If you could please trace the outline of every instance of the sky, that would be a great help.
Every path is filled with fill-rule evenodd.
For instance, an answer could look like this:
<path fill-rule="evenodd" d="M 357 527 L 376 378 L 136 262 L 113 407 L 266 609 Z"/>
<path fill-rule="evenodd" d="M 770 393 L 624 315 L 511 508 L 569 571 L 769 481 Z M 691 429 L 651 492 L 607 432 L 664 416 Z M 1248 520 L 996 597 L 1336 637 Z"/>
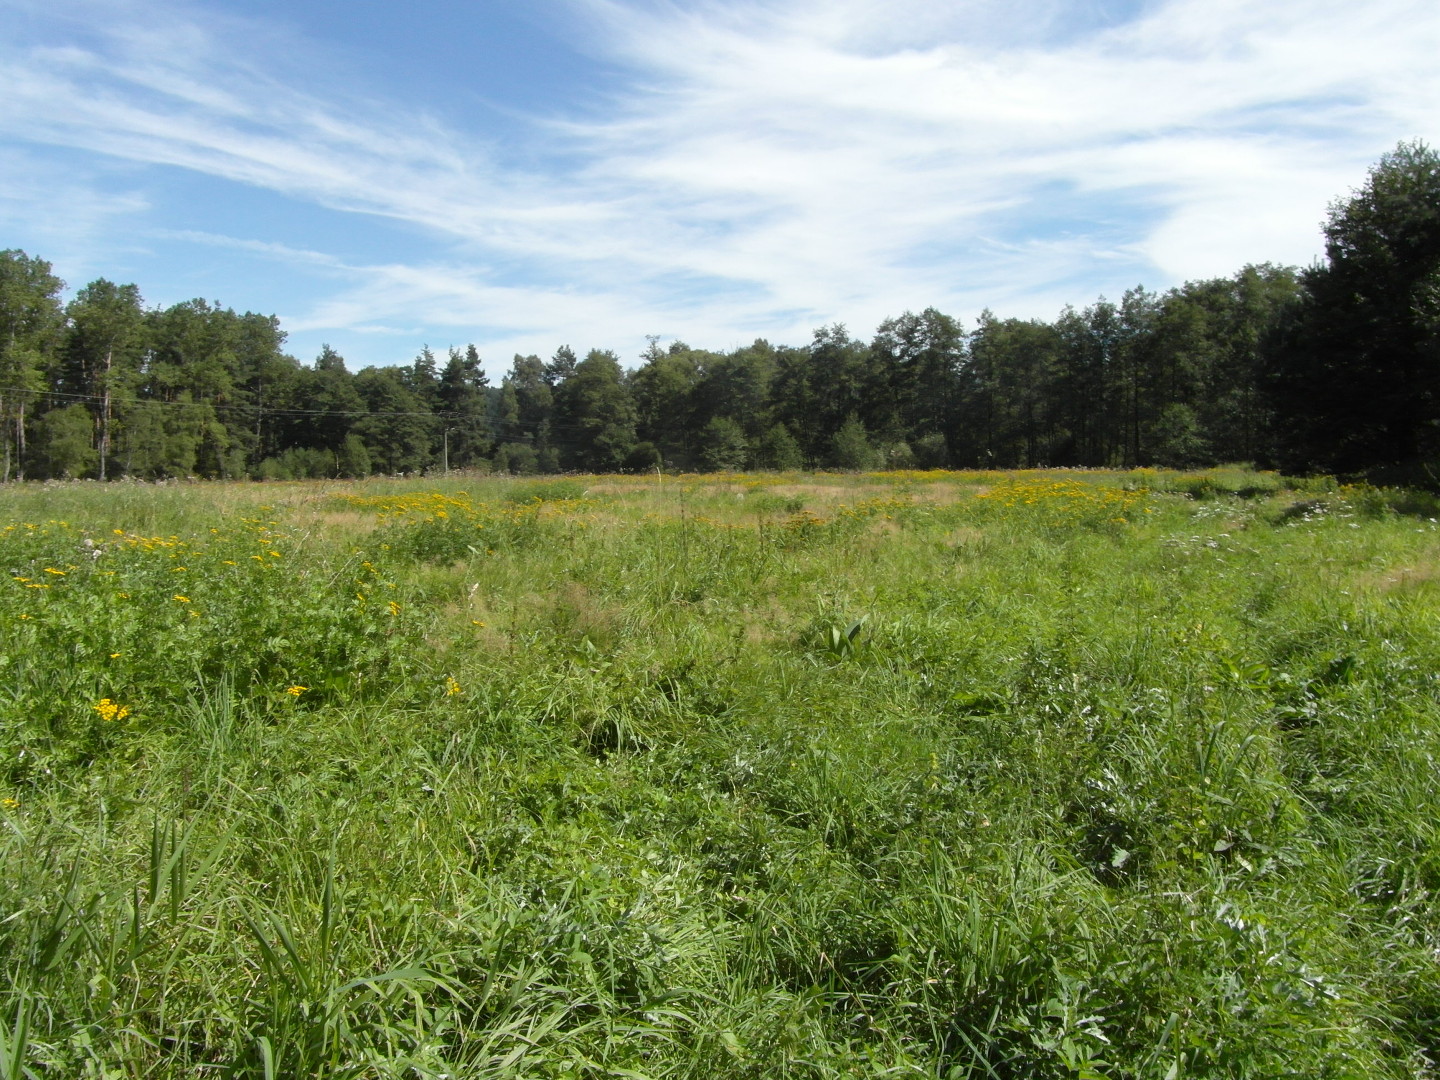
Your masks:
<path fill-rule="evenodd" d="M 0 0 L 0 246 L 47 258 L 72 290 L 98 277 L 137 284 L 152 307 L 198 298 L 281 317 L 290 352 L 308 363 L 328 342 L 356 369 L 474 342 L 496 379 L 516 354 L 608 348 L 634 366 L 650 335 L 722 351 L 754 340 L 803 345 L 816 328 L 840 321 L 864 338 L 885 318 L 931 306 L 970 323 L 987 307 L 1001 317 L 1046 318 L 1142 284 L 1156 291 L 1260 262 L 1306 265 L 1322 255 L 1326 207 L 1363 184 L 1367 170 L 1401 139 L 1440 140 L 1440 7 L 1429 0 L 535 0 Z"/>

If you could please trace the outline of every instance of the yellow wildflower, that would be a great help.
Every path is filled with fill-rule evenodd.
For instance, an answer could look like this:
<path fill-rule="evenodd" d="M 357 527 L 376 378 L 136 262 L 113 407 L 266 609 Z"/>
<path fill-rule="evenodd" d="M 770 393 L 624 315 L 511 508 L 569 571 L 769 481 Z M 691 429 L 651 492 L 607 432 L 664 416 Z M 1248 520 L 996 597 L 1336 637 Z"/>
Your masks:
<path fill-rule="evenodd" d="M 0 806 L 7 810 L 13 810 L 18 808 L 20 804 L 18 800 L 12 797 L 6 797 L 0 800 Z"/>
<path fill-rule="evenodd" d="M 398 615 L 401 609 L 401 605 L 393 600 L 388 602 L 388 606 L 391 616 Z"/>
<path fill-rule="evenodd" d="M 113 659 L 121 657 L 122 653 L 120 652 L 115 652 L 108 655 Z"/>
<path fill-rule="evenodd" d="M 445 686 L 445 692 L 447 697 L 457 695 L 463 693 L 463 689 L 458 682 L 453 676 L 447 676 Z"/>
<path fill-rule="evenodd" d="M 191 603 L 190 599 L 186 596 L 178 594 L 175 594 L 173 598 L 175 601 L 185 603 Z"/>
<path fill-rule="evenodd" d="M 58 576 L 65 576 L 67 572 L 50 567 L 46 567 L 43 572 Z"/>
<path fill-rule="evenodd" d="M 130 713 L 129 707 L 114 702 L 108 698 L 103 698 L 92 707 L 105 721 L 111 722 L 125 719 Z"/>
<path fill-rule="evenodd" d="M 308 687 L 300 685 L 292 685 L 285 690 L 285 693 L 297 698 L 309 689 Z"/>

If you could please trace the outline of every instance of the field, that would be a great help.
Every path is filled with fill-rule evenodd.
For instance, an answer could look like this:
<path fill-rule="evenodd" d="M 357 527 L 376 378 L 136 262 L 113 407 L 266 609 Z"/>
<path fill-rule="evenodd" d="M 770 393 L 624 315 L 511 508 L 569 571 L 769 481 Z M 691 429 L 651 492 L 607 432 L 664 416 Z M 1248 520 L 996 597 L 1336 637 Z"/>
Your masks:
<path fill-rule="evenodd" d="M 0 853 L 0 1080 L 34 1077 L 939 1077 L 1432 1077 L 1440 1074 L 1440 508 L 1425 496 L 1226 469 L 1207 473 L 1019 473 L 434 479 L 354 484 L 20 485 L 0 491 Z"/>

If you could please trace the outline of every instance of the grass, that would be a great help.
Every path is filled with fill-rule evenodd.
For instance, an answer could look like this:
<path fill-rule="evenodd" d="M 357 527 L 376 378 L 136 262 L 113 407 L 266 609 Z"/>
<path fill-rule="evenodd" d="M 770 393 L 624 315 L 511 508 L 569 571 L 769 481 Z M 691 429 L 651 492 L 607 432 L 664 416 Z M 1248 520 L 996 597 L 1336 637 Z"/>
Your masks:
<path fill-rule="evenodd" d="M 1434 780 L 1440 745 L 1440 533 L 1424 496 L 1230 470 L 1201 473 L 920 473 L 168 486 L 72 484 L 0 492 L 0 762 L 0 1077 L 100 1077 L 1426 1077 L 1440 1058 L 1440 787 Z"/>

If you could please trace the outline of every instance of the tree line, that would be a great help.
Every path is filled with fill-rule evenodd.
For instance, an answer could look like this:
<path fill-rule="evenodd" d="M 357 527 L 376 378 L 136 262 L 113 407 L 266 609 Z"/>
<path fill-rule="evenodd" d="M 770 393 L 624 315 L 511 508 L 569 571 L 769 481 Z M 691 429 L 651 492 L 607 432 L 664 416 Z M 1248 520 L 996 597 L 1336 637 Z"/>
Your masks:
<path fill-rule="evenodd" d="M 1419 470 L 1440 458 L 1440 155 L 1415 141 L 1385 154 L 1359 189 L 1329 208 L 1325 259 L 1303 269 L 1264 264 L 1157 293 L 1139 287 L 1047 321 L 982 314 L 972 327 L 934 309 L 887 318 L 867 341 L 834 323 L 800 347 L 756 342 L 724 353 L 654 340 L 630 369 L 609 349 L 516 357 L 498 385 L 490 384 L 474 344 L 438 357 L 427 346 L 408 364 L 351 371 L 328 345 L 309 365 L 289 356 L 278 319 L 200 300 L 148 309 L 137 287 L 97 279 L 62 302 L 63 285 L 44 260 L 13 249 L 0 254 L 0 476 L 11 478 L 118 477 L 300 478 L 479 467 L 514 472 L 843 468 L 1194 466 L 1241 460 L 1289 469 L 1352 472 L 1391 467 Z"/>

